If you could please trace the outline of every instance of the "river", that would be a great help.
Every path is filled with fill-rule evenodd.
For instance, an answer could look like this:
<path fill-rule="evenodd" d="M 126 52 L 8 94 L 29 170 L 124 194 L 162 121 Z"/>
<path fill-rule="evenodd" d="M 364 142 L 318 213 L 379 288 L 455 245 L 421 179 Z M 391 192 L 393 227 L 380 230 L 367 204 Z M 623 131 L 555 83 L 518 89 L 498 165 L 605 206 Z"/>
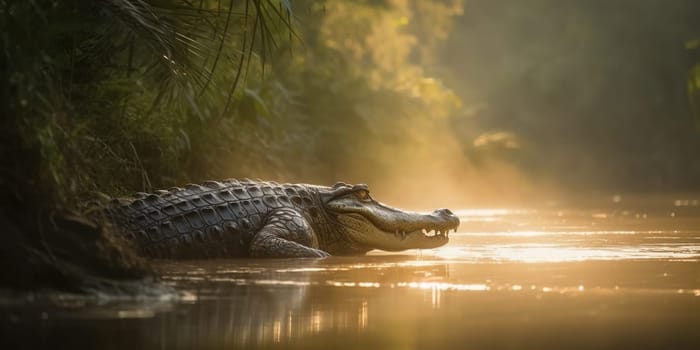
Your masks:
<path fill-rule="evenodd" d="M 155 263 L 164 281 L 181 293 L 178 297 L 124 299 L 109 297 L 85 300 L 69 297 L 47 304 L 2 305 L 2 349 L 18 348 L 183 349 L 263 348 L 288 349 L 700 349 L 700 195 L 655 198 L 610 196 L 571 203 L 550 202 L 527 208 L 466 209 L 456 211 L 462 223 L 448 245 L 435 250 L 392 253 L 374 251 L 364 257 L 331 257 L 323 260 L 303 259 L 266 260 L 164 261 Z"/>

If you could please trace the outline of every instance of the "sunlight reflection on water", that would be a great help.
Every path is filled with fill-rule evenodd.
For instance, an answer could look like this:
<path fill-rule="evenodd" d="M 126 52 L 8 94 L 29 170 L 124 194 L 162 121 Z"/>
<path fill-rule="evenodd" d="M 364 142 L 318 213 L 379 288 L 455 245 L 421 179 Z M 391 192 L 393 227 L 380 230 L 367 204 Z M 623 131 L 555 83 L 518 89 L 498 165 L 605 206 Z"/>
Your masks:
<path fill-rule="evenodd" d="M 635 210 L 610 209 L 566 210 L 475 209 L 456 211 L 462 222 L 460 230 L 452 236 L 449 244 L 428 253 L 440 258 L 476 262 L 497 262 L 508 261 L 534 263 L 541 262 L 568 262 L 594 260 L 664 260 L 696 262 L 700 260 L 700 213 L 692 210 L 681 213 L 671 212 L 679 203 L 669 201 L 660 207 L 645 207 L 643 214 Z"/>
<path fill-rule="evenodd" d="M 594 260 L 666 259 L 671 260 L 697 261 L 700 256 L 700 247 L 696 246 L 671 247 L 667 246 L 652 246 L 638 247 L 630 246 L 610 248 L 590 248 L 569 247 L 557 245 L 546 246 L 545 244 L 523 244 L 521 245 L 493 245 L 477 247 L 452 247 L 436 249 L 433 254 L 439 257 L 447 259 L 460 259 L 486 262 L 491 261 L 513 261 L 529 263 L 546 262 L 564 262 Z"/>
<path fill-rule="evenodd" d="M 700 291 L 700 207 L 678 206 L 672 201 L 660 208 L 624 209 L 469 209 L 456 211 L 463 223 L 446 246 L 432 250 L 393 253 L 373 251 L 366 256 L 319 259 L 163 261 L 156 264 L 164 281 L 189 297 L 165 304 L 127 303 L 72 306 L 84 316 L 70 318 L 66 309 L 41 310 L 29 319 L 40 322 L 37 327 L 13 328 L 13 332 L 24 332 L 23 345 L 39 339 L 42 345 L 75 333 L 70 339 L 76 348 L 99 347 L 110 343 L 116 348 L 329 348 L 340 349 L 373 348 L 468 348 L 511 349 L 513 344 L 532 344 L 521 348 L 553 348 L 548 340 L 560 333 L 558 349 L 620 348 L 619 344 L 637 344 L 632 348 L 681 348 L 689 342 L 700 343 L 697 328 Z M 95 327 L 104 339 L 84 337 L 75 328 Z M 94 319 L 117 320 L 98 324 Z"/>

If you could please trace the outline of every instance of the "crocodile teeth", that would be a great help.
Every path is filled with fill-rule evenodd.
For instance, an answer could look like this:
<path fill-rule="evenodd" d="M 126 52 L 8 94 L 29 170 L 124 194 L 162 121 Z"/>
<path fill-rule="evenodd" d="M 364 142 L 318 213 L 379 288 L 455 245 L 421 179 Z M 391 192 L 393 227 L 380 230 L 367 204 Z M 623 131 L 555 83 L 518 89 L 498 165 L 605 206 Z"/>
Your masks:
<path fill-rule="evenodd" d="M 456 229 L 425 229 L 425 228 L 420 230 L 423 235 L 427 237 L 434 237 L 443 236 L 448 237 L 449 233 Z"/>

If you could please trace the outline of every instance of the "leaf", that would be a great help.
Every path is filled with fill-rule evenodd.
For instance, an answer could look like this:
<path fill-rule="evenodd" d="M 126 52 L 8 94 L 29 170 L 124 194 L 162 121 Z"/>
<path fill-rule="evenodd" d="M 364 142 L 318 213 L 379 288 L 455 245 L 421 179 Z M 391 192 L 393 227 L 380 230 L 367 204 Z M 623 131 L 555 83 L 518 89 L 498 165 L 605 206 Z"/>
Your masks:
<path fill-rule="evenodd" d="M 288 0 L 279 0 L 280 3 L 284 8 L 287 12 L 287 13 L 291 15 L 292 13 L 292 9 L 291 2 Z"/>
<path fill-rule="evenodd" d="M 249 89 L 245 89 L 244 92 L 246 96 L 250 98 L 255 102 L 254 104 L 256 108 L 255 108 L 258 113 L 263 115 L 268 116 L 270 115 L 269 108 L 268 110 L 267 105 L 261 96 L 255 90 Z"/>
<path fill-rule="evenodd" d="M 184 142 L 186 151 L 188 151 L 188 152 L 192 150 L 191 143 L 188 133 L 183 129 L 181 127 L 179 130 L 180 135 L 181 135 Z"/>

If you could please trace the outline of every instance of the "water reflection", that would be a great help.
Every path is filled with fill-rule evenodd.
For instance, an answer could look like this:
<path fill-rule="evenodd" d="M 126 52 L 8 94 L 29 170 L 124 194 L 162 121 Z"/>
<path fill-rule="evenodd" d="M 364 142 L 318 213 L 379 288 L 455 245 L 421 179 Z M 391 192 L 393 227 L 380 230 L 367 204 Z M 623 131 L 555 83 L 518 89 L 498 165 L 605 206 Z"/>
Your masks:
<path fill-rule="evenodd" d="M 700 259 L 700 208 L 692 204 L 698 201 L 667 198 L 632 202 L 618 198 L 610 202 L 590 203 L 591 208 L 577 209 L 556 206 L 529 210 L 489 209 L 463 210 L 459 211 L 462 222 L 459 232 L 451 236 L 451 243 L 447 246 L 431 251 L 435 256 L 446 259 L 479 262 L 501 262 L 512 261 L 534 263 L 601 260 L 666 260 L 696 262 Z"/>
<path fill-rule="evenodd" d="M 675 328 L 667 331 L 692 339 L 688 322 L 698 317 L 692 310 L 683 308 L 695 304 L 694 298 L 700 296 L 700 289 L 693 278 L 697 275 L 697 264 L 682 262 L 661 265 L 653 261 L 624 264 L 602 261 L 573 265 L 566 262 L 527 265 L 515 263 L 484 264 L 466 260 L 446 260 L 434 255 L 385 255 L 356 258 L 332 258 L 321 261 L 297 260 L 274 262 L 238 261 L 192 263 L 203 270 L 193 276 L 187 264 L 171 263 L 161 266 L 167 279 L 176 285 L 198 295 L 198 303 L 178 307 L 179 311 L 156 316 L 161 337 L 168 348 L 204 347 L 225 348 L 241 348 L 274 346 L 302 348 L 322 344 L 340 348 L 355 348 L 354 336 L 372 346 L 431 337 L 424 332 L 412 333 L 405 330 L 427 328 L 454 343 L 442 344 L 453 347 L 465 340 L 459 331 L 466 318 L 474 317 L 490 324 L 483 335 L 469 333 L 471 338 L 486 342 L 503 328 L 523 327 L 518 317 L 534 317 L 540 321 L 533 331 L 543 333 L 545 328 L 556 327 L 562 311 L 574 316 L 574 324 L 584 332 L 595 330 L 595 323 L 621 317 L 632 326 L 649 327 L 648 320 L 667 317 L 665 308 L 674 304 Z M 629 320 L 641 307 L 645 310 L 642 319 Z M 648 305 L 661 296 L 668 304 Z M 587 313 L 601 307 L 606 308 L 591 315 Z"/>
<path fill-rule="evenodd" d="M 465 259 L 485 262 L 516 261 L 528 263 L 557 262 L 597 260 L 628 260 L 632 259 L 639 260 L 660 260 L 660 259 L 695 262 L 700 261 L 700 245 L 659 245 L 600 247 L 578 247 L 555 244 L 501 244 L 497 245 L 485 245 L 469 247 L 452 247 L 439 249 L 432 253 L 439 257 L 447 259 Z"/>
<path fill-rule="evenodd" d="M 36 348 L 58 343 L 71 348 L 156 348 L 179 349 L 206 348 L 393 349 L 440 348 L 525 349 L 556 348 L 579 349 L 654 348 L 695 349 L 700 342 L 698 301 L 700 297 L 700 209 L 689 200 L 653 206 L 580 209 L 556 208 L 519 210 L 497 209 L 459 211 L 463 224 L 447 246 L 431 251 L 409 251 L 398 254 L 375 251 L 364 257 L 333 257 L 322 260 L 293 259 L 281 260 L 230 260 L 157 263 L 164 280 L 186 296 L 177 300 L 90 305 L 84 301 L 66 301 L 52 307 L 6 309 L 0 320 L 2 338 L 16 340 L 7 346 L 0 341 L 0 348 Z M 614 205 L 627 203 L 620 198 Z"/>
<path fill-rule="evenodd" d="M 244 288 L 230 291 L 238 294 L 237 298 L 218 300 L 205 300 L 189 307 L 180 308 L 179 313 L 159 315 L 156 319 L 159 324 L 160 338 L 165 339 L 162 344 L 168 348 L 191 348 L 192 343 L 200 347 L 248 347 L 252 345 L 258 346 L 309 338 L 321 333 L 334 332 L 350 329 L 362 331 L 368 327 L 368 300 L 360 298 L 355 300 L 341 302 L 325 299 L 295 303 L 303 289 L 276 288 L 275 293 L 257 288 Z"/>
<path fill-rule="evenodd" d="M 385 288 L 429 290 L 432 306 L 439 308 L 441 292 L 448 290 L 485 290 L 485 285 L 476 285 L 435 282 L 445 280 L 449 274 L 448 264 L 422 261 L 406 261 L 406 255 L 393 257 L 333 258 L 322 261 L 305 259 L 278 261 L 225 261 L 182 263 L 163 263 L 160 267 L 165 279 L 180 289 L 197 295 L 197 303 L 180 307 L 179 313 L 158 315 L 159 329 L 168 334 L 166 346 L 176 347 L 194 341 L 199 345 L 246 347 L 253 345 L 260 346 L 312 337 L 321 333 L 364 332 L 371 324 L 370 306 Z M 201 333 L 202 324 L 213 333 Z"/>

